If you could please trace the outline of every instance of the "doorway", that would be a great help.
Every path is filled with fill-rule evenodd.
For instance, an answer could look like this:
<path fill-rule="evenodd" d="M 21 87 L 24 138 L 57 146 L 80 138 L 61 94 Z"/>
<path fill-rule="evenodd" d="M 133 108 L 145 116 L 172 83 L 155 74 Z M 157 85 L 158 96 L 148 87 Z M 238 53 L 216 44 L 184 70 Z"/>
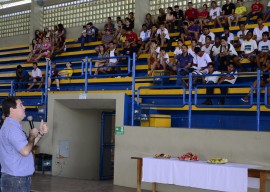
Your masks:
<path fill-rule="evenodd" d="M 102 112 L 101 117 L 101 123 L 100 144 L 100 155 L 99 172 L 99 176 L 100 180 L 104 180 L 113 179 L 114 169 L 114 161 L 115 141 L 115 112 Z"/>

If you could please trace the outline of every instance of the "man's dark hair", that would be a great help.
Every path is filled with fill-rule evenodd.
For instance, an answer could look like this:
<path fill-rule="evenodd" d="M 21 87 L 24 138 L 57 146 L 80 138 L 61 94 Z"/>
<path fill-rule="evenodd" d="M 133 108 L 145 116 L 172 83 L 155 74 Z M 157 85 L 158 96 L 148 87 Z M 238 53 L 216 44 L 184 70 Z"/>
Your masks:
<path fill-rule="evenodd" d="M 227 41 L 227 37 L 223 36 L 219 39 Z"/>
<path fill-rule="evenodd" d="M 246 35 L 250 33 L 253 37 L 253 32 L 252 31 L 248 31 Z"/>
<path fill-rule="evenodd" d="M 207 67 L 208 66 L 209 67 L 210 66 L 214 67 L 214 63 L 208 63 Z"/>
<path fill-rule="evenodd" d="M 111 20 L 111 17 L 109 17 L 107 18 Z"/>
<path fill-rule="evenodd" d="M 2 113 L 3 113 L 5 117 L 9 117 L 10 113 L 10 108 L 16 109 L 17 108 L 17 104 L 16 101 L 20 98 L 13 96 L 9 96 L 11 97 L 8 97 L 2 101 Z"/>
<path fill-rule="evenodd" d="M 262 36 L 267 35 L 269 38 L 269 33 L 270 32 L 266 31 L 262 33 Z"/>
<path fill-rule="evenodd" d="M 201 48 L 197 46 L 197 48 L 196 46 L 194 50 L 195 54 L 198 54 L 201 50 Z"/>
<path fill-rule="evenodd" d="M 92 26 L 93 24 L 94 23 L 90 22 L 86 24 Z"/>
<path fill-rule="evenodd" d="M 183 44 L 182 47 L 186 47 L 188 50 L 188 46 L 185 44 Z"/>
<path fill-rule="evenodd" d="M 21 65 L 17 65 L 16 69 L 19 70 L 17 69 L 22 69 L 22 66 Z"/>
<path fill-rule="evenodd" d="M 262 20 L 264 19 L 262 17 L 258 17 L 257 20 L 261 19 Z"/>
<path fill-rule="evenodd" d="M 37 62 L 33 62 L 33 66 L 34 65 L 38 66 L 38 63 Z"/>
<path fill-rule="evenodd" d="M 194 3 L 191 2 L 189 2 L 187 3 L 192 5 Z"/>
<path fill-rule="evenodd" d="M 147 27 L 146 24 L 143 24 L 142 27 Z"/>
<path fill-rule="evenodd" d="M 229 26 L 225 26 L 224 29 L 225 30 L 229 30 Z"/>
<path fill-rule="evenodd" d="M 179 8 L 179 6 L 177 5 L 175 5 L 174 8 Z"/>
<path fill-rule="evenodd" d="M 203 29 L 209 29 L 209 26 L 205 25 L 204 27 L 203 25 Z"/>
<path fill-rule="evenodd" d="M 208 38 L 211 42 L 212 38 L 212 37 L 208 35 L 207 37 L 206 35 L 206 40 Z"/>
<path fill-rule="evenodd" d="M 153 27 L 157 27 L 157 25 L 155 24 L 153 24 L 152 27 L 155 26 Z"/>
<path fill-rule="evenodd" d="M 166 51 L 165 47 L 161 47 L 160 50 L 161 51 Z"/>

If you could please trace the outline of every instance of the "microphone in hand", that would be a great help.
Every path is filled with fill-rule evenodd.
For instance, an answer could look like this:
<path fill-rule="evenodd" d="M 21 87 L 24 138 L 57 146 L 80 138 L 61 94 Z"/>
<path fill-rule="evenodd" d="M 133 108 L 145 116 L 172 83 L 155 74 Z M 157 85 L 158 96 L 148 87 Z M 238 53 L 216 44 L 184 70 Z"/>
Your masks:
<path fill-rule="evenodd" d="M 33 117 L 32 116 L 28 116 L 27 119 L 29 122 L 31 130 L 32 129 L 34 128 Z"/>

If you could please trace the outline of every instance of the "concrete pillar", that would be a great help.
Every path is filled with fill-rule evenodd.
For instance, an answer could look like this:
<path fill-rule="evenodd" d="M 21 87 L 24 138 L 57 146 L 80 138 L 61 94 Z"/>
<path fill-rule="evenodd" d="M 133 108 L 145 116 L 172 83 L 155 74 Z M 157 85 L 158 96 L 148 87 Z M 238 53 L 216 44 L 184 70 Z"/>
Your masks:
<path fill-rule="evenodd" d="M 32 0 L 31 5 L 30 23 L 29 39 L 29 43 L 31 42 L 34 37 L 34 34 L 35 30 L 43 30 L 42 23 L 43 25 L 43 10 L 42 1 Z"/>
<path fill-rule="evenodd" d="M 141 27 L 144 22 L 145 16 L 150 10 L 150 1 L 148 0 L 136 0 L 135 3 L 135 27 L 134 25 L 135 31 L 138 35 L 141 29 Z"/>

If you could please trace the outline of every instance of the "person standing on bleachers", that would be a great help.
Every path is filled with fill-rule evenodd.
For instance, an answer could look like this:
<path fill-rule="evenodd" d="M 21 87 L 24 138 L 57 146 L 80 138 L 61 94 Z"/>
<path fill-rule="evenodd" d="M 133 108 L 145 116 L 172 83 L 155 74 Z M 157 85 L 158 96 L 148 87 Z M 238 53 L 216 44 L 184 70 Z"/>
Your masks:
<path fill-rule="evenodd" d="M 263 32 L 269 32 L 269 30 L 268 26 L 263 25 L 263 19 L 262 17 L 258 17 L 257 20 L 258 25 L 255 29 L 254 27 L 253 34 L 254 36 L 253 37 L 254 41 L 255 39 L 258 44 L 262 39 L 262 36 Z"/>
<path fill-rule="evenodd" d="M 237 0 L 237 6 L 235 10 L 235 14 L 229 17 L 228 18 L 228 22 L 230 28 L 232 26 L 231 23 L 234 19 L 235 21 L 235 26 L 239 25 L 238 24 L 239 19 L 243 17 L 247 13 L 247 9 L 246 6 L 243 5 L 243 0 Z"/>
<path fill-rule="evenodd" d="M 56 69 L 56 63 L 52 63 L 52 73 L 51 78 L 49 75 L 48 80 L 48 91 L 52 90 L 50 89 L 51 87 L 52 82 L 55 81 L 57 86 L 57 91 L 60 91 L 60 84 L 59 77 L 58 73 L 60 72 Z M 50 71 L 49 72 L 50 74 Z"/>
<path fill-rule="evenodd" d="M 29 91 L 34 85 L 36 85 L 39 81 L 40 83 L 40 84 L 38 88 L 39 90 L 42 87 L 43 83 L 42 71 L 38 68 L 38 66 L 37 62 L 33 62 L 33 68 L 31 76 L 29 80 L 33 82 L 32 83 L 28 88 Z"/>
<path fill-rule="evenodd" d="M 219 27 L 222 28 L 221 19 L 221 12 L 222 12 L 220 7 L 218 7 L 216 1 L 212 1 L 211 3 L 211 7 L 212 7 L 210 10 L 209 17 L 210 15 L 210 20 L 214 21 L 214 28 L 216 28 L 216 24 L 218 23 Z"/>
<path fill-rule="evenodd" d="M 231 0 L 226 0 L 226 5 L 225 3 L 222 7 L 222 15 L 224 19 L 226 22 L 227 23 L 228 23 L 228 19 L 229 17 L 234 15 L 235 13 L 235 8 L 236 8 L 234 3 L 231 2 Z"/>
<path fill-rule="evenodd" d="M 17 87 L 20 89 L 22 88 L 23 89 L 27 88 L 27 86 L 30 76 L 28 72 L 20 65 L 18 65 L 16 69 L 16 82 L 20 83 L 14 86 Z"/>
<path fill-rule="evenodd" d="M 263 4 L 260 3 L 260 0 L 255 0 L 255 4 L 254 2 L 251 6 L 251 11 L 247 14 L 247 18 L 246 19 L 245 24 L 249 24 L 250 23 L 250 19 L 254 16 L 263 17 L 263 12 L 262 12 L 264 7 Z"/>

